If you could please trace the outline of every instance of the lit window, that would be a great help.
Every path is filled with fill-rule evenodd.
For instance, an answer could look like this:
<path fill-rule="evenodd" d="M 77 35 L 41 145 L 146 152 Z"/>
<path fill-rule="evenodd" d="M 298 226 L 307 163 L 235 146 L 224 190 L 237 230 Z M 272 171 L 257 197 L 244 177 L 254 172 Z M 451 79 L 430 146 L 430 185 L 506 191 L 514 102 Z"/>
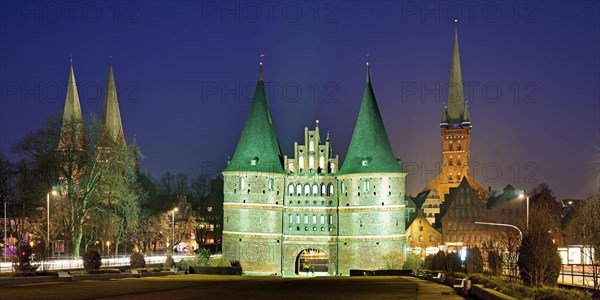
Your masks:
<path fill-rule="evenodd" d="M 309 220 L 308 215 L 305 214 L 304 217 L 304 223 L 307 224 L 308 224 Z"/>
<path fill-rule="evenodd" d="M 293 222 L 293 218 L 292 214 L 289 214 L 289 223 L 292 224 Z"/>
<path fill-rule="evenodd" d="M 304 192 L 305 196 L 309 196 L 310 194 L 310 186 L 307 184 L 305 184 L 304 188 Z"/>
<path fill-rule="evenodd" d="M 294 186 L 291 182 L 288 187 L 288 191 L 290 196 L 293 196 L 294 194 Z"/>
<path fill-rule="evenodd" d="M 322 215 L 320 217 L 320 222 L 322 225 L 325 224 L 325 217 L 326 216 Z"/>
<path fill-rule="evenodd" d="M 309 169 L 314 169 L 314 158 L 315 157 L 311 156 L 309 158 Z"/>
<path fill-rule="evenodd" d="M 316 224 L 317 222 L 317 216 L 314 214 L 313 213 L 312 220 L 312 224 Z"/>
<path fill-rule="evenodd" d="M 329 193 L 328 196 L 333 196 L 334 192 L 334 188 L 333 184 L 330 183 L 328 186 Z"/>
<path fill-rule="evenodd" d="M 269 179 L 268 184 L 268 188 L 271 192 L 273 189 L 274 183 L 274 179 Z"/>
<path fill-rule="evenodd" d="M 314 141 L 310 141 L 309 144 L 309 151 L 314 151 Z"/>
<path fill-rule="evenodd" d="M 422 242 L 423 240 L 423 236 L 421 235 L 419 235 L 419 241 Z"/>
<path fill-rule="evenodd" d="M 314 184 L 312 188 L 313 197 L 314 196 L 318 196 L 318 189 L 319 189 L 317 184 Z"/>
<path fill-rule="evenodd" d="M 329 225 L 333 225 L 333 216 L 331 215 L 329 215 Z"/>
<path fill-rule="evenodd" d="M 324 162 L 324 157 L 322 156 L 320 156 L 319 161 L 319 168 L 323 169 L 325 165 Z"/>
<path fill-rule="evenodd" d="M 299 182 L 296 186 L 296 192 L 298 196 L 301 196 L 302 192 L 302 186 Z"/>
<path fill-rule="evenodd" d="M 239 183 L 240 185 L 240 189 L 245 189 L 245 179 L 244 177 L 240 177 Z"/>

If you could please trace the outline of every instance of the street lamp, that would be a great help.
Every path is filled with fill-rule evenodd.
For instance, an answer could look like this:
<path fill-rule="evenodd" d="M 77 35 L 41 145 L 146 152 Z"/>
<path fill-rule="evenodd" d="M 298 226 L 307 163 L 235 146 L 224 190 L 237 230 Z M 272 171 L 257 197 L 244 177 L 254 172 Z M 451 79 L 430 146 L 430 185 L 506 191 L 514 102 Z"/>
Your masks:
<path fill-rule="evenodd" d="M 57 192 L 53 187 L 53 189 L 47 192 L 47 237 L 46 249 L 47 253 L 49 253 L 50 247 L 50 194 L 55 195 L 57 194 Z"/>
<path fill-rule="evenodd" d="M 178 209 L 176 206 L 172 211 L 172 244 L 171 248 L 174 255 L 175 237 L 175 212 L 179 210 Z"/>
<path fill-rule="evenodd" d="M 107 251 L 108 251 L 108 255 L 110 258 L 110 241 L 106 241 Z"/>
<path fill-rule="evenodd" d="M 522 199 L 525 197 L 526 199 L 526 227 L 528 231 L 529 217 L 529 195 L 524 193 L 520 194 L 519 193 L 519 198 Z"/>
<path fill-rule="evenodd" d="M 510 227 L 515 229 L 519 232 L 521 241 L 523 240 L 523 235 L 521 230 L 516 226 L 510 224 L 498 223 L 480 222 L 475 222 L 475 224 L 478 224 L 495 226 Z"/>

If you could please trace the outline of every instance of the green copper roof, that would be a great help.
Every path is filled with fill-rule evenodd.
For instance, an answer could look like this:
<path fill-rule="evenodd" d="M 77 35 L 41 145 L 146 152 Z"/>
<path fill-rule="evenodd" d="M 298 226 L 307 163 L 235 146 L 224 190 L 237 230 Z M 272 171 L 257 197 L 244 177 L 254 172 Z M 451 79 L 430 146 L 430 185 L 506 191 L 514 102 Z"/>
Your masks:
<path fill-rule="evenodd" d="M 447 108 L 445 108 L 445 114 L 442 115 L 442 123 L 451 124 L 460 124 L 464 122 L 470 122 L 466 104 L 465 105 L 462 79 L 459 50 L 458 39 L 458 31 L 455 29 L 451 69 L 447 104 Z"/>
<path fill-rule="evenodd" d="M 369 69 L 367 63 L 367 79 L 362 102 L 350 144 L 343 165 L 338 174 L 375 173 L 404 173 L 399 162 L 394 156 L 375 97 L 371 84 Z"/>
<path fill-rule="evenodd" d="M 269 108 L 265 91 L 261 64 L 259 70 L 259 78 L 249 113 L 235 151 L 233 156 L 224 171 L 239 172 L 252 172 L 283 173 L 282 158 L 278 140 L 277 139 Z"/>
<path fill-rule="evenodd" d="M 103 114 L 103 126 L 105 134 L 108 134 L 111 142 L 123 145 L 125 144 L 124 134 L 122 126 L 121 118 L 117 95 L 113 71 L 112 64 L 109 64 L 109 71 L 104 99 Z"/>

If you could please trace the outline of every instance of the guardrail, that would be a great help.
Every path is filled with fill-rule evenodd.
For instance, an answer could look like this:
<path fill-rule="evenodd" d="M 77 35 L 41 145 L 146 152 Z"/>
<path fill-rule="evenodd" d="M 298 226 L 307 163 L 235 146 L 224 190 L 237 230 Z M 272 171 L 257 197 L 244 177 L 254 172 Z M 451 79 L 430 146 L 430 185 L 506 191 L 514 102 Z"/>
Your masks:
<path fill-rule="evenodd" d="M 78 258 L 72 257 L 73 258 L 51 259 L 44 261 L 33 262 L 39 264 L 38 270 L 62 270 L 83 269 L 83 264 L 82 260 L 79 256 Z M 120 256 L 102 257 L 102 267 L 116 267 L 129 266 L 129 255 L 122 255 Z M 152 256 L 145 256 L 146 264 L 160 264 L 165 262 L 167 257 L 166 255 L 154 255 Z M 0 262 L 0 273 L 5 272 L 13 272 L 12 262 L 8 261 Z M 173 256 L 174 261 L 178 262 L 184 259 L 192 258 L 194 255 L 186 255 L 180 254 Z"/>

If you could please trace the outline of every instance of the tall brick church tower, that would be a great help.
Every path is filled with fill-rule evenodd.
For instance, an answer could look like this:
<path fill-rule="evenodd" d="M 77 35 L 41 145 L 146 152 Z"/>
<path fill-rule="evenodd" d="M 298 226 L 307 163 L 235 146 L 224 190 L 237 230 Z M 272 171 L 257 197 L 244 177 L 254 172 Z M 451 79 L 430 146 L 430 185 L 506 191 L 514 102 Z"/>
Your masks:
<path fill-rule="evenodd" d="M 441 171 L 432 181 L 428 183 L 424 190 L 434 190 L 440 197 L 442 202 L 444 202 L 445 195 L 449 193 L 450 188 L 458 187 L 463 177 L 466 177 L 470 184 L 476 189 L 480 190 L 485 194 L 485 189 L 471 177 L 470 170 L 470 160 L 471 122 L 467 104 L 465 102 L 462 79 L 458 39 L 458 31 L 455 29 L 448 96 L 447 103 L 443 108 L 440 125 L 441 129 L 441 148 L 442 152 Z"/>

